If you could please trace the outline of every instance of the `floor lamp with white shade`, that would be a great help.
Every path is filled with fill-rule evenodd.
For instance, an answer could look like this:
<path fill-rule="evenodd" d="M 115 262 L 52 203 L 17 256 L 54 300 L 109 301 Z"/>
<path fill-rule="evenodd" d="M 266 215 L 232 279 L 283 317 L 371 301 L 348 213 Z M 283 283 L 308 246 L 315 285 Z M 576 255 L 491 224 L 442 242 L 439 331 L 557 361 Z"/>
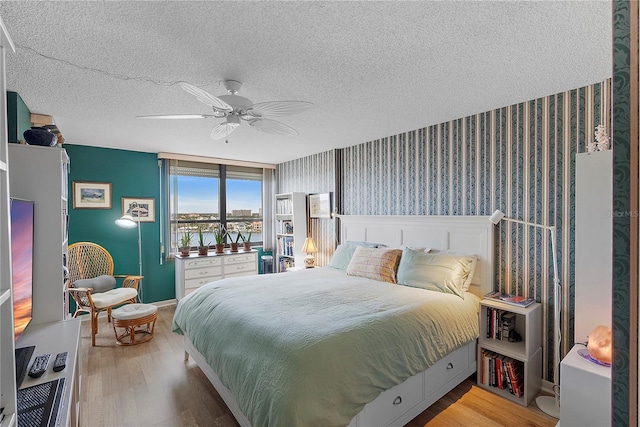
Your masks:
<path fill-rule="evenodd" d="M 126 214 L 121 217 L 114 222 L 121 228 L 130 229 L 137 227 L 138 231 L 138 247 L 139 269 L 139 276 L 143 277 L 142 268 L 142 259 L 141 240 L 140 217 L 137 215 L 135 219 L 131 214 Z M 143 301 L 143 293 L 142 278 L 139 285 L 139 299 L 142 304 Z"/>
<path fill-rule="evenodd" d="M 560 346 L 561 340 L 560 314 L 561 296 L 561 287 L 558 272 L 556 241 L 556 230 L 555 226 L 549 226 L 508 218 L 505 215 L 502 211 L 497 210 L 488 218 L 493 224 L 498 225 L 501 220 L 521 224 L 528 226 L 549 230 L 551 242 L 553 269 L 553 280 L 554 286 L 553 297 L 554 301 L 553 326 L 554 333 L 553 338 L 554 351 L 553 354 L 553 390 L 554 396 L 540 396 L 536 398 L 536 404 L 542 411 L 551 416 L 560 419 L 559 381 Z"/>

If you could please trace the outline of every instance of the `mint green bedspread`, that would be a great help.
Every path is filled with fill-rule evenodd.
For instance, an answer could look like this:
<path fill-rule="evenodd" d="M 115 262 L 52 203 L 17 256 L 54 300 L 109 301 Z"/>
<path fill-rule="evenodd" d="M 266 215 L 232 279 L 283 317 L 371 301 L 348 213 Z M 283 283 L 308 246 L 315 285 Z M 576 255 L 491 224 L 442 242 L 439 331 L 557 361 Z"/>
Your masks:
<path fill-rule="evenodd" d="M 269 426 L 344 426 L 381 392 L 428 368 L 445 355 L 478 337 L 478 299 L 469 293 L 463 299 L 458 296 L 349 276 L 328 267 L 277 274 L 231 278 L 206 285 L 179 301 L 173 320 L 173 331 L 188 336 L 224 384 L 234 395 L 240 408 L 254 427 Z"/>

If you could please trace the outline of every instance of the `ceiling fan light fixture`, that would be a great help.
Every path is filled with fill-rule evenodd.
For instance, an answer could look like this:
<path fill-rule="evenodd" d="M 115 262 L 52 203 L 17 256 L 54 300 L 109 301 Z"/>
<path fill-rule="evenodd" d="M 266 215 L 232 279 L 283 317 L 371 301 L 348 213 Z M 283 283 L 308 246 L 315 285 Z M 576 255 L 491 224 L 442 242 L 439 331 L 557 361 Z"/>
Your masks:
<path fill-rule="evenodd" d="M 296 114 L 312 108 L 313 104 L 305 101 L 273 101 L 258 103 L 254 103 L 250 100 L 236 94 L 242 86 L 241 82 L 234 80 L 225 80 L 224 84 L 229 95 L 214 96 L 198 87 L 185 82 L 180 82 L 180 87 L 199 101 L 211 107 L 213 114 L 181 114 L 171 115 L 137 116 L 141 118 L 174 119 L 205 118 L 218 118 L 226 120 L 212 129 L 210 136 L 213 140 L 225 138 L 239 126 L 242 120 L 246 121 L 252 128 L 264 132 L 282 135 L 299 135 L 298 131 L 280 122 L 269 118 Z"/>
<path fill-rule="evenodd" d="M 236 115 L 228 115 L 227 118 L 226 123 L 230 125 L 240 126 L 240 117 Z"/>

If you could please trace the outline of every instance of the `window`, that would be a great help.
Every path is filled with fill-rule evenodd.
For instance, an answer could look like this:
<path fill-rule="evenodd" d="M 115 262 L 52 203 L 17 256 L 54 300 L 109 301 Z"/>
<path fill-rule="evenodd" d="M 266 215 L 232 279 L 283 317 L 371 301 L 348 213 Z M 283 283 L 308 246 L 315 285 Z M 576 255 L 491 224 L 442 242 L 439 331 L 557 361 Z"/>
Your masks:
<path fill-rule="evenodd" d="M 191 247 L 199 246 L 198 230 L 203 229 L 204 244 L 210 246 L 215 244 L 214 230 L 224 227 L 227 232 L 226 243 L 238 241 L 242 243 L 242 237 L 247 238 L 254 244 L 262 244 L 263 219 L 262 214 L 262 169 L 174 160 L 169 165 L 169 184 L 170 194 L 169 203 L 170 233 L 170 252 L 176 252 L 182 238 L 186 232 L 191 232 Z"/>

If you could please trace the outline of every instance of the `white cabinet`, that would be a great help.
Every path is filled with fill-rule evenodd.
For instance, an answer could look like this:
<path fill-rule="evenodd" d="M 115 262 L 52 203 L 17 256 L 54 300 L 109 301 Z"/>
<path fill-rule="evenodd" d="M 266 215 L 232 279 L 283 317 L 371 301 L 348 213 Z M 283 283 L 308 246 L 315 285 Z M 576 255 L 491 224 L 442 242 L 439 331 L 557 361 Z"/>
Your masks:
<path fill-rule="evenodd" d="M 257 251 L 253 250 L 249 252 L 236 252 L 238 253 L 227 252 L 220 254 L 211 253 L 205 256 L 194 254 L 187 256 L 176 255 L 175 262 L 175 285 L 176 299 L 179 300 L 205 284 L 225 278 L 252 275 L 258 274 Z"/>
<path fill-rule="evenodd" d="M 540 390 L 542 367 L 541 326 L 542 312 L 540 303 L 535 303 L 525 308 L 490 300 L 483 299 L 480 306 L 480 320 L 477 365 L 477 381 L 479 386 L 509 399 L 526 407 Z M 512 320 L 508 320 L 521 338 L 519 342 L 511 341 L 505 336 L 496 339 L 496 332 L 504 325 L 503 321 L 508 313 Z M 521 388 L 521 393 L 512 393 L 509 384 L 514 376 Z M 509 369 L 515 368 L 509 378 L 500 375 L 505 367 Z"/>
<path fill-rule="evenodd" d="M 12 278 L 10 244 L 9 187 L 8 145 L 5 67 L 5 56 L 7 51 L 11 52 L 16 51 L 3 22 L 0 17 L 0 95 L 0 148 L 0 406 L 3 410 L 0 427 L 15 426 L 17 413 L 16 396 L 15 363 L 13 319 Z"/>
<path fill-rule="evenodd" d="M 597 325 L 612 326 L 612 265 L 611 261 L 612 245 L 612 184 L 613 180 L 612 169 L 612 150 L 589 153 L 581 153 L 576 156 L 575 245 L 575 269 L 574 342 L 584 342 Z"/>
<path fill-rule="evenodd" d="M 34 201 L 34 239 L 36 243 L 34 247 L 33 306 L 33 317 L 32 324 L 37 324 L 63 320 L 68 317 L 68 299 L 63 267 L 67 265 L 67 257 L 68 235 L 67 231 L 68 211 L 68 174 L 69 158 L 64 148 L 9 144 L 10 184 L 10 193 L 11 197 Z"/>
<path fill-rule="evenodd" d="M 39 378 L 32 378 L 26 375 L 20 387 L 22 389 L 61 378 L 65 379 L 62 402 L 60 406 L 60 426 L 76 427 L 80 425 L 80 409 L 82 376 L 81 369 L 81 319 L 70 319 L 68 320 L 29 326 L 16 343 L 16 347 L 36 346 L 28 366 L 29 369 L 35 357 L 45 353 L 51 353 L 51 359 L 47 371 Z M 57 354 L 63 352 L 67 352 L 66 368 L 58 372 L 53 372 L 53 362 Z"/>
<path fill-rule="evenodd" d="M 306 254 L 302 251 L 302 247 L 307 236 L 307 212 L 306 193 L 294 192 L 292 193 L 284 193 L 276 195 L 276 209 L 275 218 L 276 242 L 277 246 L 276 255 L 276 271 L 281 272 L 285 271 L 289 268 L 303 266 Z"/>
<path fill-rule="evenodd" d="M 609 426 L 611 422 L 611 368 L 599 365 L 581 356 L 578 352 L 587 347 L 579 344 L 574 346 L 561 362 L 560 368 L 561 378 L 560 423 L 562 427 L 599 426 Z"/>

